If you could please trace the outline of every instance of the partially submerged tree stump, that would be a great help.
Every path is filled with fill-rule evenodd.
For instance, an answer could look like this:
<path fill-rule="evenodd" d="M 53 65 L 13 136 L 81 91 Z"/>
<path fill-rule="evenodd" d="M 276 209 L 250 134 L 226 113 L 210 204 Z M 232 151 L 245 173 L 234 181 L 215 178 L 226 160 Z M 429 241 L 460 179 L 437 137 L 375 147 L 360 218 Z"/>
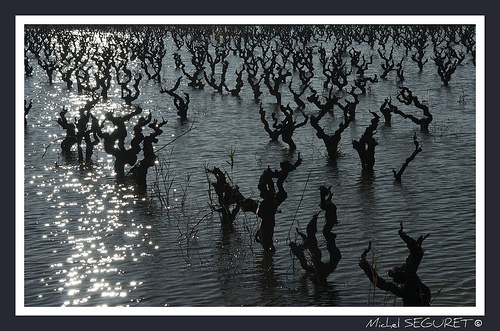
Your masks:
<path fill-rule="evenodd" d="M 265 254 L 272 256 L 275 252 L 273 240 L 275 221 L 275 216 L 281 203 L 285 201 L 288 195 L 284 189 L 283 185 L 289 174 L 293 171 L 301 164 L 302 160 L 299 153 L 297 161 L 293 163 L 286 161 L 280 163 L 280 170 L 273 170 L 269 167 L 264 170 L 259 180 L 258 188 L 260 192 L 260 196 L 263 200 L 259 202 L 249 198 L 245 198 L 239 190 L 238 186 L 228 183 L 225 174 L 218 168 L 206 169 L 207 172 L 213 174 L 216 178 L 218 182 L 212 184 L 218 197 L 218 205 L 213 209 L 220 213 L 224 229 L 233 224 L 239 211 L 252 212 L 256 214 L 260 219 L 259 230 L 254 234 L 255 241 L 261 244 Z"/>
<path fill-rule="evenodd" d="M 162 119 L 160 123 L 156 119 L 152 120 L 154 121 L 147 126 L 153 130 L 148 136 L 143 136 L 143 159 L 138 162 L 130 171 L 134 178 L 136 183 L 139 195 L 143 195 L 146 194 L 147 186 L 147 174 L 150 167 L 154 166 L 156 159 L 156 155 L 154 152 L 153 144 L 158 142 L 157 137 L 163 133 L 161 127 L 167 123 L 167 120 Z"/>
<path fill-rule="evenodd" d="M 397 172 L 393 169 L 392 169 L 396 182 L 401 182 L 401 177 L 403 173 L 409 164 L 416 156 L 416 155 L 422 151 L 422 148 L 417 140 L 416 133 L 415 133 L 413 137 L 413 141 L 415 146 L 415 149 L 411 155 L 405 161 L 398 172 Z"/>
<path fill-rule="evenodd" d="M 189 106 L 190 98 L 189 93 L 184 92 L 184 98 L 175 92 L 179 86 L 182 77 L 183 76 L 179 77 L 176 83 L 172 89 L 162 89 L 161 88 L 160 93 L 166 93 L 174 98 L 174 104 L 177 110 L 177 114 L 180 118 L 182 120 L 186 120 L 187 118 L 187 113 Z"/>
<path fill-rule="evenodd" d="M 303 239 L 302 243 L 298 244 L 294 242 L 289 243 L 292 252 L 298 259 L 302 268 L 309 274 L 312 281 L 324 287 L 327 283 L 327 277 L 334 272 L 341 258 L 341 254 L 335 242 L 337 235 L 331 231 L 334 225 L 338 224 L 335 204 L 331 201 L 332 195 L 330 188 L 322 186 L 320 188 L 321 199 L 320 208 L 325 211 L 325 223 L 323 227 L 322 234 L 326 241 L 329 258 L 327 262 L 322 262 L 322 252 L 318 245 L 318 241 L 316 237 L 318 216 L 321 211 L 314 214 L 307 226 L 305 234 L 296 229 L 297 234 Z M 308 261 L 304 253 L 308 249 L 310 253 L 311 261 Z"/>
<path fill-rule="evenodd" d="M 234 222 L 239 211 L 242 210 L 245 212 L 250 211 L 256 213 L 258 208 L 258 203 L 254 200 L 245 198 L 239 190 L 238 185 L 233 185 L 227 182 L 226 175 L 218 167 L 214 167 L 211 169 L 206 169 L 206 172 L 213 174 L 216 178 L 216 182 L 211 184 L 213 186 L 218 199 L 218 205 L 212 208 L 219 213 L 221 218 L 221 222 L 224 228 L 230 227 Z"/>
<path fill-rule="evenodd" d="M 354 97 L 354 102 L 347 101 L 346 105 L 344 106 L 339 103 L 337 97 L 329 97 L 324 104 L 321 104 L 315 90 L 314 94 L 309 97 L 308 100 L 316 105 L 321 110 L 317 116 L 311 116 L 311 125 L 316 131 L 316 136 L 320 139 L 322 139 L 327 150 L 329 160 L 334 161 L 338 158 L 339 154 L 338 148 L 341 138 L 341 134 L 348 128 L 350 124 L 355 118 L 355 109 L 358 102 L 357 96 L 352 91 L 351 93 Z M 326 133 L 319 123 L 322 118 L 328 113 L 332 111 L 334 105 L 338 105 L 343 110 L 344 116 L 344 122 L 339 123 L 338 129 L 331 135 Z"/>
<path fill-rule="evenodd" d="M 273 243 L 273 239 L 275 222 L 275 216 L 281 203 L 285 201 L 288 195 L 284 189 L 283 185 L 289 174 L 289 173 L 293 171 L 301 164 L 302 160 L 299 153 L 297 161 L 293 164 L 288 161 L 284 161 L 280 163 L 280 170 L 273 170 L 269 167 L 263 171 L 259 181 L 258 188 L 260 192 L 260 197 L 264 199 L 260 203 L 257 214 L 261 220 L 259 227 L 259 229 L 255 235 L 255 240 L 262 245 L 265 253 L 272 256 L 275 252 L 275 248 Z M 273 179 L 276 179 L 277 192 Z"/>
<path fill-rule="evenodd" d="M 370 113 L 375 117 L 371 120 L 371 124 L 365 129 L 365 131 L 362 136 L 359 140 L 352 140 L 353 148 L 358 152 L 361 162 L 363 171 L 367 171 L 369 172 L 373 171 L 374 166 L 375 162 L 375 147 L 379 144 L 373 137 L 377 130 L 379 120 L 380 116 L 374 112 L 370 111 Z"/>
<path fill-rule="evenodd" d="M 279 136 L 281 136 L 283 141 L 289 146 L 290 151 L 294 151 L 297 147 L 295 143 L 292 138 L 294 131 L 298 128 L 305 125 L 308 120 L 308 116 L 302 113 L 304 119 L 302 122 L 298 123 L 294 120 L 293 115 L 293 111 L 288 104 L 286 107 L 280 104 L 280 111 L 284 114 L 285 118 L 280 122 L 278 124 L 278 118 L 276 114 L 272 113 L 273 124 L 272 125 L 273 129 L 271 129 L 269 123 L 266 119 L 266 114 L 263 108 L 261 102 L 259 111 L 261 120 L 264 125 L 264 129 L 269 135 L 272 141 L 277 141 Z"/>
<path fill-rule="evenodd" d="M 410 253 L 404 264 L 395 267 L 388 272 L 389 277 L 392 277 L 393 281 L 387 281 L 379 275 L 375 269 L 366 259 L 366 255 L 371 249 L 371 241 L 366 249 L 365 249 L 360 258 L 359 265 L 374 286 L 384 291 L 390 292 L 398 297 L 402 297 L 404 306 L 430 306 L 431 296 L 430 290 L 420 279 L 417 274 L 417 270 L 423 257 L 424 251 L 422 248 L 422 242 L 430 235 L 421 236 L 416 240 L 407 235 L 403 230 L 403 226 L 401 221 L 398 233 L 402 240 L 406 243 Z"/>
<path fill-rule="evenodd" d="M 429 125 L 432 121 L 433 117 L 429 110 L 428 106 L 421 102 L 418 97 L 414 96 L 411 90 L 406 87 L 402 87 L 399 92 L 397 96 L 398 100 L 406 105 L 411 105 L 412 103 L 418 108 L 422 110 L 424 117 L 418 118 L 412 115 L 404 113 L 396 108 L 393 112 L 411 120 L 416 124 L 418 124 L 423 132 L 428 132 Z"/>

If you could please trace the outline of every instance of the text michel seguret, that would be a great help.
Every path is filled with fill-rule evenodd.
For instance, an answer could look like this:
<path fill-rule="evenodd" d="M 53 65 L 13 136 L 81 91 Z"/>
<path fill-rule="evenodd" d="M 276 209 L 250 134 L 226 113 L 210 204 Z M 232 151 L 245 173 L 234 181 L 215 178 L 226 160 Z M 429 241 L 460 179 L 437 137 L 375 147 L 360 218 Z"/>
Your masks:
<path fill-rule="evenodd" d="M 401 317 L 393 318 L 388 317 L 384 318 L 376 317 L 378 318 L 373 318 L 366 324 L 365 328 L 427 328 L 431 327 L 436 328 L 464 328 L 468 326 L 472 326 L 472 323 L 477 323 L 471 318 L 456 317 L 452 318 L 451 317 L 443 318 L 419 317 L 407 318 L 403 319 L 399 318 Z"/>

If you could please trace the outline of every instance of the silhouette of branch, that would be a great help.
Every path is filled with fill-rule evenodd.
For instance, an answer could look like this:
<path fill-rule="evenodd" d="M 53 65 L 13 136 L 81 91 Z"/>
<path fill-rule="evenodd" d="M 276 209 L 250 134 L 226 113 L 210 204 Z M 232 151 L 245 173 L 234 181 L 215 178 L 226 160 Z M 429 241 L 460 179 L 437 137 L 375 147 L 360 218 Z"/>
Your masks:
<path fill-rule="evenodd" d="M 392 169 L 395 179 L 397 182 L 401 182 L 401 177 L 403 173 L 409 164 L 416 156 L 416 155 L 422 151 L 422 148 L 417 140 L 416 133 L 415 133 L 413 137 L 413 140 L 415 145 L 415 149 L 411 155 L 405 161 L 398 172 L 397 172 L 393 169 Z"/>

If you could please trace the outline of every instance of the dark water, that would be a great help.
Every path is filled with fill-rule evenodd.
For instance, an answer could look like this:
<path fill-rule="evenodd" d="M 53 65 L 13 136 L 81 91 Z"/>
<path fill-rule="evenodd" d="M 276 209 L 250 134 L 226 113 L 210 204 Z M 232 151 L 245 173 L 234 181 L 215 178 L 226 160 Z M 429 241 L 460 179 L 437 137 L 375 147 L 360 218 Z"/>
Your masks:
<path fill-rule="evenodd" d="M 160 164 L 149 172 L 147 198 L 136 197 L 132 184 L 117 184 L 113 174 L 111 157 L 98 145 L 92 169 L 80 169 L 76 158 L 67 160 L 61 153 L 59 142 L 64 132 L 55 121 L 64 105 L 74 117 L 88 99 L 74 90 L 68 90 L 58 75 L 51 85 L 42 69 L 35 65 L 35 75 L 24 79 L 24 99 L 34 99 L 24 136 L 24 303 L 26 307 L 97 306 L 165 307 L 170 306 L 195 307 L 252 306 L 329 306 L 350 307 L 403 305 L 401 301 L 378 290 L 373 295 L 369 281 L 357 264 L 360 255 L 371 240 L 380 274 L 385 275 L 390 268 L 403 262 L 407 255 L 406 245 L 398 237 L 399 222 L 403 222 L 406 232 L 413 237 L 430 233 L 424 244 L 425 254 L 418 273 L 435 297 L 432 306 L 470 307 L 476 305 L 476 130 L 475 67 L 468 53 L 466 58 L 453 75 L 449 86 L 443 86 L 431 59 L 420 73 L 418 67 L 407 57 L 403 62 L 406 86 L 428 105 L 434 118 L 426 134 L 409 120 L 393 115 L 392 127 L 384 127 L 382 119 L 375 137 L 378 142 L 374 175 L 370 179 L 362 176 L 360 160 L 350 141 L 359 138 L 372 118 L 368 110 L 377 111 L 385 98 L 390 96 L 399 109 L 421 115 L 420 111 L 397 102 L 396 72 L 370 85 L 356 109 L 356 119 L 342 135 L 341 148 L 345 155 L 334 164 L 327 161 L 325 147 L 309 124 L 298 129 L 293 136 L 298 150 L 291 153 L 284 142 L 271 142 L 260 121 L 259 104 L 254 101 L 251 89 L 245 84 L 239 97 L 217 93 L 207 86 L 202 90 L 192 89 L 183 79 L 179 91 L 189 92 L 191 97 L 187 122 L 181 122 L 175 113 L 172 98 L 159 92 L 160 84 L 143 79 L 140 86 L 141 96 L 134 102 L 155 117 L 169 119 L 156 146 Z M 271 260 L 263 255 L 260 245 L 252 240 L 259 221 L 254 214 L 240 212 L 232 232 L 222 232 L 218 214 L 211 211 L 205 167 L 217 166 L 227 171 L 245 196 L 259 199 L 257 186 L 260 174 L 269 166 L 277 170 L 282 160 L 296 161 L 299 151 L 304 162 L 289 176 L 285 186 L 288 196 L 277 216 L 274 236 L 276 253 Z M 304 229 L 314 213 L 319 211 L 319 185 L 331 186 L 340 224 L 334 229 L 342 258 L 336 271 L 328 277 L 328 287 L 318 287 L 307 278 L 288 248 L 289 241 L 296 241 L 295 228 Z M 175 68 L 172 53 L 179 52 L 188 64 L 189 54 L 185 48 L 178 50 L 167 35 L 162 87 L 170 87 L 182 73 Z M 115 83 L 107 101 L 99 101 L 92 112 L 99 116 L 112 109 L 118 112 L 128 112 Z M 398 169 L 413 150 L 414 132 L 424 149 L 404 171 L 402 183 L 395 184 L 392 169 Z M 231 53 L 227 79 L 228 85 L 234 84 L 241 60 Z M 342 117 L 326 115 L 322 122 L 327 133 L 333 133 Z M 268 113 L 277 108 L 275 99 L 265 92 L 260 100 Z M 376 56 L 366 75 L 381 74 L 380 59 Z M 354 48 L 368 55 L 378 53 L 366 44 L 352 44 Z M 307 104 L 305 114 L 317 114 L 316 106 Z M 395 47 L 395 59 L 401 59 L 404 50 Z M 316 90 L 321 91 L 320 72 L 314 82 Z M 289 94 L 284 93 L 284 104 L 294 102 Z M 234 150 L 234 167 L 229 166 L 229 155 Z M 168 209 L 160 204 L 168 198 Z"/>

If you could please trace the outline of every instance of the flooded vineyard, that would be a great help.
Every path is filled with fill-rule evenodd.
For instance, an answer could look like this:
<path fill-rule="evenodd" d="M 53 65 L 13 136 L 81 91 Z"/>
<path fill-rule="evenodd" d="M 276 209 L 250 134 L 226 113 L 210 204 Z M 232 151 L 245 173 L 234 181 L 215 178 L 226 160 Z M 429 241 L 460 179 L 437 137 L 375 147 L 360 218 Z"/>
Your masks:
<path fill-rule="evenodd" d="M 424 305 L 447 307 L 476 306 L 476 108 L 475 25 L 53 25 L 26 25 L 24 32 L 24 307 L 136 307 L 323 306 L 350 307 Z M 377 287 L 369 281 L 373 274 L 378 274 Z"/>

